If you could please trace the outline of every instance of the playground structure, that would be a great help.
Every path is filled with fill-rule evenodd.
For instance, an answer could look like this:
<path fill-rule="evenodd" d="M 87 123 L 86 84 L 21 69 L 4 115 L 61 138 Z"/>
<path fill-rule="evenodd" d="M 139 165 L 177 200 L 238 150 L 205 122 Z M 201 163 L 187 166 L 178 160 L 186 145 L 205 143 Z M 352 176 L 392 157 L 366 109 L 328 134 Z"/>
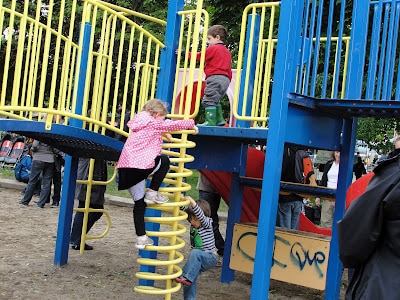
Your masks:
<path fill-rule="evenodd" d="M 184 228 L 179 222 L 187 218 L 179 209 L 181 193 L 191 188 L 182 179 L 191 175 L 190 169 L 229 172 L 231 177 L 225 251 L 221 278 L 225 283 L 234 279 L 234 270 L 228 267 L 231 258 L 234 224 L 240 221 L 243 208 L 250 208 L 243 202 L 243 191 L 246 186 L 261 188 L 256 244 L 254 254 L 253 284 L 251 299 L 264 299 L 268 292 L 274 246 L 277 199 L 280 190 L 336 197 L 334 223 L 343 217 L 345 206 L 345 192 L 351 181 L 357 117 L 395 117 L 400 109 L 398 59 L 399 1 L 369 1 L 365 0 L 341 1 L 336 8 L 333 1 L 324 4 L 319 1 L 284 0 L 277 2 L 252 4 L 246 8 L 242 22 L 236 80 L 231 110 L 236 121 L 233 128 L 203 127 L 198 136 L 188 137 L 189 131 L 175 134 L 172 143 L 164 143 L 164 153 L 170 156 L 173 164 L 165 182 L 171 186 L 161 189 L 174 200 L 159 206 L 152 206 L 147 215 L 149 235 L 155 238 L 157 244 L 140 253 L 141 272 L 136 275 L 142 280 L 135 290 L 142 293 L 163 294 L 167 298 L 181 287 L 172 280 L 181 272 L 178 264 L 184 259 L 178 250 L 182 248 Z M 34 11 L 27 0 L 22 4 L 12 0 L 0 7 L 0 32 L 9 32 L 1 41 L 1 54 L 4 61 L 1 77 L 0 114 L 8 119 L 0 119 L 0 129 L 37 139 L 56 147 L 67 154 L 54 264 L 67 264 L 69 233 L 72 215 L 78 156 L 117 161 L 123 143 L 105 135 L 106 130 L 127 136 L 122 130 L 126 111 L 135 114 L 149 98 L 156 97 L 171 103 L 171 118 L 193 118 L 197 114 L 201 96 L 201 81 L 197 85 L 198 89 L 193 91 L 196 64 L 193 56 L 190 61 L 176 57 L 175 50 L 195 45 L 204 50 L 205 38 L 199 27 L 208 28 L 208 17 L 199 0 L 197 10 L 183 12 L 184 1 L 169 1 L 167 22 L 100 1 L 90 0 L 82 2 L 81 15 L 77 13 L 77 0 L 68 11 L 63 0 L 60 4 L 59 16 L 54 19 L 54 1 L 49 1 L 47 18 L 42 17 L 42 2 L 38 1 Z M 284 142 L 302 145 L 309 148 L 341 151 L 341 166 L 337 191 L 279 183 Z M 326 299 L 338 299 L 342 269 L 338 257 L 336 228 L 332 227 L 326 273 L 322 272 L 325 283 Z M 268 143 L 262 176 L 258 181 L 246 176 L 248 145 L 256 140 Z M 165 40 L 161 42 L 133 21 L 130 16 L 147 20 L 165 28 Z M 178 70 L 182 60 L 187 87 L 178 99 Z M 33 121 L 33 113 L 48 113 L 45 122 Z M 112 126 L 116 120 L 118 103 L 122 104 L 121 119 L 118 127 Z M 160 224 L 167 225 L 170 230 L 159 232 Z M 64 124 L 58 124 L 58 116 L 65 116 Z M 325 17 L 329 27 L 322 27 Z M 166 241 L 168 246 L 161 246 L 160 240 Z M 161 210 L 169 216 L 161 217 Z"/>

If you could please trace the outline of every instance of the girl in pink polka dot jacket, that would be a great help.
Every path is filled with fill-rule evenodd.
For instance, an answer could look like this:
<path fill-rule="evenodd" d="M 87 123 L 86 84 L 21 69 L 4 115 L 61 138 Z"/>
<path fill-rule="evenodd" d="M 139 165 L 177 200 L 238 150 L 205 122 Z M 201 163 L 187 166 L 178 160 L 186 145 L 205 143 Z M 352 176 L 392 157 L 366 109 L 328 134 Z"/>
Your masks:
<path fill-rule="evenodd" d="M 133 211 L 134 224 L 137 236 L 136 248 L 143 249 L 149 245 L 153 245 L 153 240 L 146 236 L 144 217 L 146 204 L 161 204 L 168 201 L 168 197 L 159 193 L 158 190 L 169 169 L 169 157 L 161 155 L 162 145 L 162 136 L 169 136 L 168 132 L 181 130 L 194 129 L 196 134 L 198 130 L 193 120 L 165 120 L 168 111 L 162 100 L 154 99 L 147 102 L 144 106 L 141 112 L 137 113 L 127 124 L 131 132 L 122 150 L 117 166 L 119 177 L 118 190 L 128 189 L 135 203 Z M 146 180 L 151 173 L 153 176 L 148 191 L 145 193 L 145 186 Z"/>

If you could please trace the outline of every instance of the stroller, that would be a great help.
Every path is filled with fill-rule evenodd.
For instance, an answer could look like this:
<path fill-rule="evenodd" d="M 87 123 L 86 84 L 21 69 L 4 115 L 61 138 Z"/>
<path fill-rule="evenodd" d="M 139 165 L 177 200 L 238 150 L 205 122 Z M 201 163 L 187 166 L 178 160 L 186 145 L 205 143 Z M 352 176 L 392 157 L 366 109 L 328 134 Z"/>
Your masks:
<path fill-rule="evenodd" d="M 0 158 L 0 162 L 4 162 L 5 158 L 9 153 L 12 149 L 13 141 L 12 143 L 12 138 L 11 134 L 7 132 L 3 132 L 2 138 L 1 139 Z"/>
<path fill-rule="evenodd" d="M 26 139 L 24 136 L 16 136 L 13 140 L 13 144 L 11 149 L 7 155 L 5 156 L 2 167 L 6 167 L 15 168 L 16 165 L 19 159 L 23 153 L 24 147 L 25 147 Z"/>

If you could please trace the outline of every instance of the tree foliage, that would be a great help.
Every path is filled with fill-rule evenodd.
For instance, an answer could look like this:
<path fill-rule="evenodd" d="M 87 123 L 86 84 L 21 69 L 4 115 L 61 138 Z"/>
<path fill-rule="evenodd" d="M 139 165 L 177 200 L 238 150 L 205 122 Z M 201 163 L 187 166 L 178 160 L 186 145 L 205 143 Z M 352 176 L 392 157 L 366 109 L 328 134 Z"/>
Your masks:
<path fill-rule="evenodd" d="M 395 119 L 369 118 L 363 118 L 358 120 L 358 124 L 357 139 L 364 141 L 368 144 L 370 148 L 374 149 L 382 153 L 387 153 L 393 150 L 393 141 L 394 131 L 399 129 L 399 120 Z"/>

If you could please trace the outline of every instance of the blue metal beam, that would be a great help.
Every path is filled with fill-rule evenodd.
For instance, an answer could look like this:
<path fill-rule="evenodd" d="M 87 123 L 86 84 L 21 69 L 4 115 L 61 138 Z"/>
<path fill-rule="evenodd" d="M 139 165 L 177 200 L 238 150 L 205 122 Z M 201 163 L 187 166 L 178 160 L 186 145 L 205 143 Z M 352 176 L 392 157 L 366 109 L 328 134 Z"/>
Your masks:
<path fill-rule="evenodd" d="M 90 131 L 81 128 L 59 124 L 52 124 L 51 130 L 46 130 L 44 122 L 24 120 L 0 119 L 0 127 L 3 131 L 7 131 L 15 133 L 38 140 L 58 149 L 69 155 L 76 157 L 103 159 L 113 161 L 117 161 L 123 146 L 122 142 L 110 137 L 106 136 Z"/>

